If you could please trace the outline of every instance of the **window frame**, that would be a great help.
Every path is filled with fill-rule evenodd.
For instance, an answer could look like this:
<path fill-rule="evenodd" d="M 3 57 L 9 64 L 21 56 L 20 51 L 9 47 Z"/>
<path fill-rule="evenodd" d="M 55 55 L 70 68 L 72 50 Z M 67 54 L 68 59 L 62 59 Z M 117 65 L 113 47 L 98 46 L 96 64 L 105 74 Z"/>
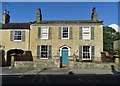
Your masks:
<path fill-rule="evenodd" d="M 41 31 L 40 36 L 41 34 L 41 39 L 49 39 L 49 27 L 41 27 Z M 47 31 L 47 33 L 43 33 L 43 29 L 46 29 Z M 44 35 L 43 34 L 48 36 L 46 38 L 42 36 Z"/>
<path fill-rule="evenodd" d="M 17 42 L 22 42 L 22 31 L 21 30 L 14 30 L 13 33 L 13 39 L 15 42 L 19 41 Z M 19 31 L 21 32 L 21 35 L 17 35 L 17 36 L 21 36 L 21 40 L 15 39 L 16 34 L 14 33 L 18 32 Z"/>
<path fill-rule="evenodd" d="M 47 45 L 41 45 L 40 48 L 40 59 L 48 59 L 49 51 L 49 46 Z M 42 46 L 47 46 L 47 51 L 42 51 Z M 42 57 L 42 52 L 47 53 L 47 57 L 45 58 Z"/>
<path fill-rule="evenodd" d="M 66 26 L 62 26 L 64 27 L 61 27 L 61 39 L 70 39 L 70 27 Z M 66 38 L 63 37 L 63 28 L 68 28 L 68 37 Z"/>
<path fill-rule="evenodd" d="M 83 51 L 83 47 L 88 47 L 86 46 L 82 46 L 82 60 L 91 60 L 92 59 L 91 56 L 91 46 L 89 46 L 90 48 L 89 47 L 89 52 L 85 52 Z M 90 54 L 90 58 L 83 58 L 83 53 L 89 53 Z"/>
<path fill-rule="evenodd" d="M 82 27 L 82 39 L 85 40 L 91 40 L 91 27 L 89 27 L 85 26 L 87 27 Z M 85 28 L 89 28 L 89 31 L 84 31 Z M 88 37 L 83 37 L 86 35 L 88 35 Z M 89 34 L 84 34 L 87 33 Z"/>

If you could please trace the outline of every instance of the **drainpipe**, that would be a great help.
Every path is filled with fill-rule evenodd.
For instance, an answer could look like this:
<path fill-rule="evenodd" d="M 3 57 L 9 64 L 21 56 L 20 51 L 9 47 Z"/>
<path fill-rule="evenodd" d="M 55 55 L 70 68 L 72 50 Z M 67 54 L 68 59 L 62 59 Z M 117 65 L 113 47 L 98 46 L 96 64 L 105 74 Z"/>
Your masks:
<path fill-rule="evenodd" d="M 28 47 L 29 52 L 30 50 L 30 28 L 29 30 L 29 36 Z"/>

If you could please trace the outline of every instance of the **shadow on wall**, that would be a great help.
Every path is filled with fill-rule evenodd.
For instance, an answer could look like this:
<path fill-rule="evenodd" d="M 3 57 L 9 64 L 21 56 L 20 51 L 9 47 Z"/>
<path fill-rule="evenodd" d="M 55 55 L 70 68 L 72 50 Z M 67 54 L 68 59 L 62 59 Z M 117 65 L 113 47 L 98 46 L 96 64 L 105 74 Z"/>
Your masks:
<path fill-rule="evenodd" d="M 11 54 L 14 54 L 12 53 L 16 54 L 14 60 L 15 61 L 33 61 L 33 59 L 31 51 L 26 51 L 19 49 L 10 49 L 12 50 L 8 50 L 7 53 L 7 66 L 10 66 L 11 64 Z"/>
<path fill-rule="evenodd" d="M 17 54 L 15 57 L 15 61 L 33 61 L 33 59 L 31 51 L 24 51 L 24 53 L 22 54 Z"/>
<path fill-rule="evenodd" d="M 13 54 L 13 53 L 17 55 L 18 54 L 23 54 L 24 51 L 20 49 L 11 49 L 7 51 L 7 66 L 10 66 L 11 64 L 11 54 Z"/>
<path fill-rule="evenodd" d="M 4 66 L 5 64 L 5 51 L 4 50 L 0 50 L 0 67 Z"/>
<path fill-rule="evenodd" d="M 120 72 L 116 71 L 114 65 L 111 65 L 111 67 L 113 74 L 116 74 L 114 75 L 119 74 L 120 74 Z"/>

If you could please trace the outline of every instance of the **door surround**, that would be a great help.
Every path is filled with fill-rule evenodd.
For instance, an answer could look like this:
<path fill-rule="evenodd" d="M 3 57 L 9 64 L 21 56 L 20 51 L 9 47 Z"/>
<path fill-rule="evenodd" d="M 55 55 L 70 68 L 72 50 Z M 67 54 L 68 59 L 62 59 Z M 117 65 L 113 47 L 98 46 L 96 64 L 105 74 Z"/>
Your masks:
<path fill-rule="evenodd" d="M 65 46 L 60 47 L 60 56 L 62 56 L 61 52 L 62 54 L 62 49 L 66 47 L 67 47 L 68 51 L 68 56 L 70 56 L 70 47 L 69 47 L 65 45 Z"/>

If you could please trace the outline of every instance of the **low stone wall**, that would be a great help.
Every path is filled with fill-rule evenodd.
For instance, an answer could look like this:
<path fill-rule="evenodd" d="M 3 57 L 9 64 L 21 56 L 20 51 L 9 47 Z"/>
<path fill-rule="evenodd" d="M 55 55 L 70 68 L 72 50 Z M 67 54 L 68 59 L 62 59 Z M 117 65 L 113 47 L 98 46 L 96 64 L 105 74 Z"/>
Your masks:
<path fill-rule="evenodd" d="M 15 61 L 14 64 L 14 68 L 34 68 L 34 64 L 33 61 Z"/>
<path fill-rule="evenodd" d="M 115 63 L 101 62 L 102 63 L 89 62 L 75 62 L 74 64 L 74 68 L 85 69 L 92 69 L 90 68 L 95 69 L 111 69 L 112 64 L 114 67 L 115 65 Z"/>
<path fill-rule="evenodd" d="M 39 61 L 15 61 L 14 66 L 14 68 L 50 68 L 48 67 L 53 68 L 59 68 L 61 67 L 57 67 L 61 64 L 55 62 L 51 60 L 41 60 Z M 94 62 L 79 62 L 69 61 L 69 66 L 67 67 L 71 68 L 84 69 L 92 69 L 90 68 L 95 69 L 111 69 L 112 64 L 114 67 L 116 66 L 115 63 L 101 62 L 98 63 Z"/>
<path fill-rule="evenodd" d="M 56 66 L 52 60 L 41 60 L 39 61 L 34 61 L 34 68 L 44 68 L 53 67 L 57 67 L 57 64 Z"/>
<path fill-rule="evenodd" d="M 53 67 L 57 67 L 57 64 L 54 64 L 54 62 L 50 60 L 42 60 L 40 61 L 15 61 L 14 66 L 14 68 L 44 68 Z"/>

